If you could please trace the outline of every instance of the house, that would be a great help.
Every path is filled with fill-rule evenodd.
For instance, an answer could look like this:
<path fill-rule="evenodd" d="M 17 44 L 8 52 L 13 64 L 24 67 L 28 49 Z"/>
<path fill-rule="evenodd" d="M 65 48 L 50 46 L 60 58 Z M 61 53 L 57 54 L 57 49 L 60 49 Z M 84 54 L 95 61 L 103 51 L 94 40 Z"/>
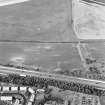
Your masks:
<path fill-rule="evenodd" d="M 18 91 L 18 87 L 11 87 L 11 91 Z"/>
<path fill-rule="evenodd" d="M 2 96 L 1 95 L 0 100 L 5 101 L 12 101 L 12 96 Z"/>
<path fill-rule="evenodd" d="M 3 91 L 9 91 L 9 87 L 7 86 L 3 86 Z"/>
<path fill-rule="evenodd" d="M 20 87 L 20 91 L 26 91 L 27 89 L 27 87 Z"/>

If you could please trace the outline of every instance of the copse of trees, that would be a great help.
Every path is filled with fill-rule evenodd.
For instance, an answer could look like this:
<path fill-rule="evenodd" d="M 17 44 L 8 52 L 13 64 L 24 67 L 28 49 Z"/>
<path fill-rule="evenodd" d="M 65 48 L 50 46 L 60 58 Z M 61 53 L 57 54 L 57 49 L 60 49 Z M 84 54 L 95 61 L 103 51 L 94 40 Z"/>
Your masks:
<path fill-rule="evenodd" d="M 98 70 L 100 69 L 94 66 L 90 66 L 92 67 L 89 67 L 89 71 L 92 73 L 99 74 L 101 74 L 100 70 Z"/>
<path fill-rule="evenodd" d="M 85 58 L 86 64 L 89 64 L 96 63 L 96 59 L 90 58 Z"/>
<path fill-rule="evenodd" d="M 102 74 L 96 73 L 89 71 L 88 70 L 85 74 L 85 78 L 90 79 L 101 80 L 105 80 L 105 76 Z"/>
<path fill-rule="evenodd" d="M 76 69 L 78 70 L 74 70 L 70 72 L 71 77 L 72 76 L 79 77 L 84 77 L 84 74 L 82 69 Z"/>

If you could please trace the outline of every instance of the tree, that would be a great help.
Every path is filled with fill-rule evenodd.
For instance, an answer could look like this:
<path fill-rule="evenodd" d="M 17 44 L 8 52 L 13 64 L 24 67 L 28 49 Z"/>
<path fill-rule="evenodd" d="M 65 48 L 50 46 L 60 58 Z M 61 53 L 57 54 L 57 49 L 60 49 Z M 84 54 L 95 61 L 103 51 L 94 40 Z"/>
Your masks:
<path fill-rule="evenodd" d="M 77 69 L 70 72 L 70 73 L 72 76 L 83 77 L 83 71 L 79 69 Z"/>

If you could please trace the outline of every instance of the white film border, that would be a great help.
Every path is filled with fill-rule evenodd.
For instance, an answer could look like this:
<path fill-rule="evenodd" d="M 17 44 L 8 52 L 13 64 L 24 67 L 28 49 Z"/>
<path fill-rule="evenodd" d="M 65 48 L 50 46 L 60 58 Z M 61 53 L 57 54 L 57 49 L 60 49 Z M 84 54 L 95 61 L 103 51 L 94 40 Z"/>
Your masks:
<path fill-rule="evenodd" d="M 0 0 L 0 6 L 4 6 L 11 5 L 19 3 L 21 3 L 29 1 L 30 0 Z"/>

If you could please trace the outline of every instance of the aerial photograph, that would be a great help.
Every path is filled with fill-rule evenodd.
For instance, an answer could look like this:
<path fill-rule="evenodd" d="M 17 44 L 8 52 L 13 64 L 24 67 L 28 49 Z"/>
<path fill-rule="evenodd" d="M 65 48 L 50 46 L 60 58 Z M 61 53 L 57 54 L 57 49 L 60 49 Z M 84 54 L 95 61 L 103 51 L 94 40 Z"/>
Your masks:
<path fill-rule="evenodd" d="M 0 105 L 105 105 L 105 43 L 105 1 L 103 0 L 0 0 Z"/>

